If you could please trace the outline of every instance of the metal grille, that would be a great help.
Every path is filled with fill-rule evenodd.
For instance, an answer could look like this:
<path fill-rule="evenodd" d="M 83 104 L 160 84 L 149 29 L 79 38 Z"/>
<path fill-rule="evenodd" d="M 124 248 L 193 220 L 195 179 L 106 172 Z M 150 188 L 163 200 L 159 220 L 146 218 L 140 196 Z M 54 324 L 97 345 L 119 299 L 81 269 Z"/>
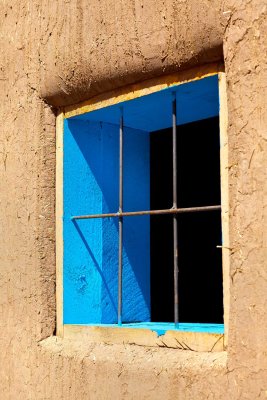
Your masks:
<path fill-rule="evenodd" d="M 155 210 L 148 210 L 131 212 L 123 211 L 123 171 L 124 167 L 123 158 L 123 144 L 124 132 L 123 109 L 120 109 L 119 144 L 119 209 L 117 213 L 112 213 L 85 215 L 74 216 L 70 218 L 74 220 L 104 218 L 117 217 L 119 220 L 119 242 L 118 265 L 118 325 L 122 325 L 122 279 L 123 263 L 122 259 L 123 245 L 123 221 L 124 217 L 148 215 L 160 215 L 173 214 L 173 263 L 174 285 L 174 319 L 175 327 L 179 328 L 179 304 L 178 281 L 179 274 L 178 241 L 178 215 L 182 213 L 202 212 L 218 210 L 221 210 L 221 205 L 195 207 L 177 208 L 177 201 L 178 196 L 177 189 L 177 126 L 176 103 L 176 93 L 173 91 L 172 108 L 172 167 L 173 181 L 173 207 L 169 209 Z"/>

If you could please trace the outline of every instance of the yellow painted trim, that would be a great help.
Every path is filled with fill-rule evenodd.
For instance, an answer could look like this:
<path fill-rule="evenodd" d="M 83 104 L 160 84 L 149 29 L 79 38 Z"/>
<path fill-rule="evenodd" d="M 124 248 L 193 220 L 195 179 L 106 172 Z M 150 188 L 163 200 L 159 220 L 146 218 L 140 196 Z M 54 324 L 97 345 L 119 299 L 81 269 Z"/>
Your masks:
<path fill-rule="evenodd" d="M 164 347 L 202 352 L 216 352 L 224 350 L 224 334 L 217 334 L 200 332 L 168 331 L 163 336 L 158 336 L 156 332 L 148 329 L 132 328 L 107 327 L 72 325 L 64 325 L 64 337 L 70 339 L 85 339 L 89 342 L 97 343 L 118 344 L 133 344 L 154 347 Z"/>
<path fill-rule="evenodd" d="M 102 108 L 140 97 L 174 86 L 183 84 L 187 82 L 193 81 L 217 74 L 224 69 L 223 68 L 222 64 L 209 64 L 201 67 L 193 68 L 189 70 L 181 71 L 174 74 L 148 80 L 122 88 L 117 89 L 94 97 L 89 100 L 73 106 L 66 107 L 64 111 L 65 115 L 65 118 L 68 118 L 90 112 Z"/>
<path fill-rule="evenodd" d="M 220 118 L 220 151 L 221 173 L 221 185 L 222 227 L 222 254 L 223 276 L 223 290 L 224 312 L 225 345 L 227 345 L 228 337 L 229 319 L 230 297 L 230 255 L 229 232 L 229 185 L 228 176 L 229 172 L 228 167 L 228 135 L 227 131 L 228 123 L 227 100 L 226 76 L 223 71 L 218 74 L 219 80 Z"/>
<path fill-rule="evenodd" d="M 63 112 L 60 112 L 56 119 L 56 302 L 57 324 L 56 328 L 57 332 L 57 335 L 63 337 L 63 223 L 62 219 L 63 215 L 63 127 L 64 117 Z"/>

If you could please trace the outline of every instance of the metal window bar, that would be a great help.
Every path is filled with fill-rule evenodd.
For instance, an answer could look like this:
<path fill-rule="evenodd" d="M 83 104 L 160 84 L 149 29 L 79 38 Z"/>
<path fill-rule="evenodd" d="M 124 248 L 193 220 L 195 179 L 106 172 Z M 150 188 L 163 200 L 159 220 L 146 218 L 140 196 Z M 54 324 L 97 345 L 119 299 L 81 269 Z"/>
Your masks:
<path fill-rule="evenodd" d="M 134 216 L 151 215 L 156 215 L 177 214 L 197 212 L 201 212 L 221 210 L 221 205 L 213 205 L 211 206 L 188 207 L 186 208 L 176 208 L 157 210 L 147 210 L 143 211 L 125 212 L 107 213 L 99 214 L 94 214 L 74 216 L 71 217 L 72 220 L 88 219 L 105 218 L 128 217 Z"/>
<path fill-rule="evenodd" d="M 178 328 L 179 324 L 179 307 L 178 284 L 178 275 L 179 271 L 178 266 L 178 229 L 177 212 L 173 216 L 173 263 L 174 285 L 174 319 L 175 327 Z M 177 93 L 173 92 L 172 111 L 172 147 L 173 147 L 172 151 L 173 165 L 173 209 L 177 209 L 177 128 L 176 105 L 176 94 Z"/>
<path fill-rule="evenodd" d="M 176 103 L 176 95 L 173 91 L 172 110 L 172 139 L 173 179 L 173 207 L 169 209 L 136 211 L 132 212 L 123 212 L 123 136 L 124 132 L 123 115 L 123 111 L 121 107 L 119 138 L 119 211 L 115 213 L 96 214 L 72 216 L 72 220 L 94 219 L 101 218 L 119 218 L 119 238 L 118 269 L 118 325 L 122 325 L 122 281 L 123 261 L 122 257 L 123 253 L 123 217 L 139 216 L 146 215 L 164 215 L 173 214 L 173 257 L 174 279 L 174 319 L 175 327 L 179 328 L 179 304 L 178 281 L 179 268 L 178 267 L 178 214 L 197 212 L 217 211 L 221 209 L 221 205 L 204 206 L 180 208 L 177 207 L 177 126 Z"/>
<path fill-rule="evenodd" d="M 119 150 L 119 243 L 118 266 L 118 325 L 120 326 L 122 323 L 122 276 L 123 262 L 122 258 L 123 254 L 123 214 L 122 216 L 123 208 L 123 127 L 124 129 L 123 122 L 123 111 L 121 107 L 120 124 Z"/>

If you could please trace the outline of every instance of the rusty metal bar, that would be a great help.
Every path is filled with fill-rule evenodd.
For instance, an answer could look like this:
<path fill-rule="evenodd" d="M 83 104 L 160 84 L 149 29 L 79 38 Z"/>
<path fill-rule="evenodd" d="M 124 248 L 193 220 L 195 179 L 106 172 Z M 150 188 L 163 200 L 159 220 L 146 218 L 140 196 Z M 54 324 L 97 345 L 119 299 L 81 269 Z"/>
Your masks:
<path fill-rule="evenodd" d="M 179 326 L 179 311 L 178 276 L 179 272 L 178 263 L 178 229 L 177 212 L 173 216 L 173 264 L 174 272 L 173 270 L 174 276 L 174 319 L 175 327 L 178 328 Z M 173 209 L 177 209 L 177 127 L 176 104 L 176 94 L 177 93 L 173 92 L 172 111 L 172 145 L 173 149 L 172 153 L 173 165 Z"/>
<path fill-rule="evenodd" d="M 145 215 L 156 215 L 177 214 L 197 212 L 203 212 L 221 210 L 221 205 L 215 205 L 213 206 L 188 207 L 186 208 L 175 208 L 159 210 L 150 210 L 142 211 L 109 213 L 101 214 L 84 215 L 74 216 L 71 217 L 72 220 L 87 219 L 105 218 L 122 217 L 140 216 Z"/>
<path fill-rule="evenodd" d="M 123 262 L 122 258 L 123 254 L 123 217 L 122 213 L 123 207 L 123 112 L 121 107 L 120 124 L 119 150 L 119 243 L 118 266 L 118 325 L 122 325 L 122 278 Z"/>

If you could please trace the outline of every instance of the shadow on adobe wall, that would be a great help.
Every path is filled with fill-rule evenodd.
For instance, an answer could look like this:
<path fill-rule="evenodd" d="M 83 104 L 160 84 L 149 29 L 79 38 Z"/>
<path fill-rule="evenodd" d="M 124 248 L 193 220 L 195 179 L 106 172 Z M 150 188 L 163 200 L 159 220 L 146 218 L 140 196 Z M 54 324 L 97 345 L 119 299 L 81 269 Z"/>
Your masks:
<path fill-rule="evenodd" d="M 127 8 L 128 12 L 126 24 L 124 10 L 117 9 L 110 7 L 104 7 L 100 18 L 100 10 L 96 7 L 91 9 L 89 4 L 83 8 L 82 18 L 72 18 L 71 4 L 66 6 L 61 17 L 65 22 L 71 19 L 72 29 L 63 34 L 57 17 L 57 23 L 47 44 L 43 45 L 40 50 L 40 59 L 44 66 L 41 71 L 40 94 L 49 104 L 57 107 L 78 103 L 99 94 L 134 83 L 198 65 L 223 61 L 223 51 L 222 47 L 224 28 L 226 21 L 220 5 L 215 3 L 211 6 L 195 0 L 191 0 L 181 4 L 161 4 L 161 10 L 155 10 L 156 4 L 150 0 L 141 6 L 138 2 L 133 11 L 130 0 L 126 0 L 123 5 L 123 9 Z"/>

